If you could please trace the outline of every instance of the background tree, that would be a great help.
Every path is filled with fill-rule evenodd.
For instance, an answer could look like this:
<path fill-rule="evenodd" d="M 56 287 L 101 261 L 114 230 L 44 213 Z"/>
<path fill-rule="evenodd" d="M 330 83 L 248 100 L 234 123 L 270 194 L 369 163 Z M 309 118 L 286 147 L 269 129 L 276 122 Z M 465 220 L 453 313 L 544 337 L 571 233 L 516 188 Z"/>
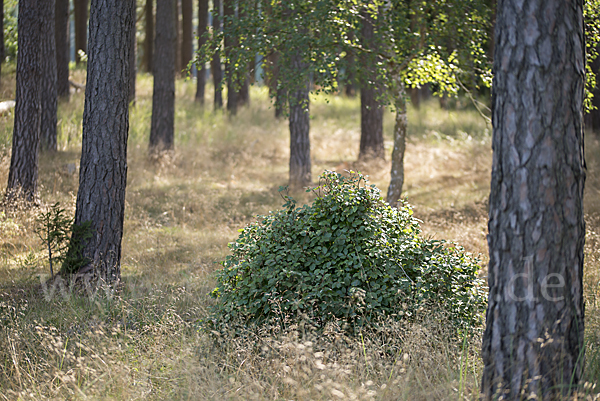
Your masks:
<path fill-rule="evenodd" d="M 129 65 L 130 69 L 129 78 L 130 78 L 129 85 L 129 103 L 135 103 L 136 95 L 136 80 L 137 70 L 136 55 L 137 51 L 136 28 L 137 15 L 136 11 L 137 9 L 136 0 L 132 0 L 133 2 L 132 13 L 133 27 L 130 31 L 130 38 Z"/>
<path fill-rule="evenodd" d="M 153 4 L 153 0 L 146 0 L 144 9 L 145 23 L 144 55 L 142 63 L 145 71 L 152 72 L 153 61 L 154 39 L 154 19 Z"/>
<path fill-rule="evenodd" d="M 30 202 L 34 201 L 37 190 L 38 168 L 38 154 L 41 126 L 41 88 L 42 70 L 40 45 L 43 41 L 42 34 L 42 27 L 43 23 L 41 9 L 45 0 L 19 0 L 18 29 L 18 49 L 16 80 L 16 101 L 12 142 L 11 162 L 9 172 L 6 199 L 11 200 L 17 197 L 24 199 Z"/>
<path fill-rule="evenodd" d="M 74 8 L 75 39 L 75 55 L 77 64 L 81 63 L 80 50 L 86 54 L 87 54 L 87 32 L 88 14 L 88 10 L 89 0 L 73 0 Z"/>
<path fill-rule="evenodd" d="M 484 369 L 481 388 L 484 400 L 534 398 L 544 400 L 567 399 L 581 378 L 583 363 L 584 308 L 582 287 L 585 227 L 583 212 L 583 195 L 585 176 L 582 122 L 585 65 L 583 27 L 583 0 L 541 3 L 530 1 L 499 0 L 496 17 L 496 34 L 493 93 L 493 158 L 489 219 L 489 296 L 486 327 L 482 347 Z"/>
<path fill-rule="evenodd" d="M 55 33 L 56 55 L 57 82 L 56 87 L 58 97 L 63 100 L 68 101 L 70 96 L 69 77 L 69 50 L 70 46 L 69 35 L 69 0 L 56 0 L 55 17 Z"/>
<path fill-rule="evenodd" d="M 383 115 L 384 109 L 379 101 L 381 98 L 381 90 L 377 82 L 377 72 L 376 63 L 381 61 L 376 56 L 377 51 L 376 47 L 378 43 L 374 36 L 375 32 L 374 23 L 376 16 L 363 9 L 361 21 L 360 40 L 362 48 L 373 52 L 364 52 L 361 56 L 361 65 L 363 69 L 363 73 L 361 77 L 360 95 L 361 105 L 361 130 L 359 158 L 384 158 L 383 127 Z"/>
<path fill-rule="evenodd" d="M 1 75 L 2 65 L 6 56 L 5 54 L 4 33 L 4 0 L 0 6 L 0 79 Z M 0 81 L 1 84 L 1 79 Z"/>
<path fill-rule="evenodd" d="M 198 30 L 197 34 L 198 38 L 198 48 L 202 48 L 206 42 L 207 29 L 208 25 L 208 0 L 198 0 Z M 206 81 L 206 63 L 204 62 L 197 65 L 197 89 L 195 97 L 195 101 L 204 106 L 204 102 Z"/>
<path fill-rule="evenodd" d="M 89 53 L 83 122 L 83 132 L 79 187 L 76 204 L 75 225 L 90 224 L 91 238 L 83 241 L 79 256 L 90 262 L 77 271 L 70 271 L 64 266 L 68 273 L 91 274 L 97 279 L 102 279 L 111 285 L 120 279 L 120 264 L 127 171 L 127 143 L 129 123 L 128 117 L 131 32 L 134 24 L 132 7 L 134 0 L 92 0 L 90 10 Z M 78 239 L 74 235 L 70 246 Z"/>
<path fill-rule="evenodd" d="M 213 78 L 214 94 L 214 108 L 215 110 L 223 108 L 222 90 L 221 86 L 223 76 L 219 51 L 210 53 L 214 55 L 211 58 L 211 70 Z M 213 0 L 212 21 L 213 28 L 212 32 L 213 32 L 212 40 L 220 43 L 221 35 L 221 25 L 220 21 L 221 9 L 221 0 Z"/>
<path fill-rule="evenodd" d="M 56 151 L 57 147 L 57 64 L 55 36 L 55 0 L 47 0 L 42 2 L 40 10 L 42 22 L 42 28 L 40 50 L 41 54 L 40 61 L 42 65 L 42 79 L 40 83 L 42 89 L 41 98 L 41 145 L 43 150 Z"/>
<path fill-rule="evenodd" d="M 152 104 L 152 115 L 149 147 L 151 152 L 157 152 L 172 149 L 174 140 L 174 114 L 175 92 L 175 67 L 174 63 L 175 57 L 175 5 L 173 0 L 157 0 L 155 47 L 155 58 L 153 71 L 154 75 L 154 82 Z"/>
<path fill-rule="evenodd" d="M 225 74 L 227 81 L 227 108 L 228 112 L 234 115 L 237 113 L 239 95 L 233 72 L 234 67 L 232 54 L 239 45 L 235 32 L 231 27 L 235 25 L 235 0 L 223 0 L 223 13 L 224 17 L 223 26 L 229 32 L 224 37 L 224 43 L 226 59 L 225 62 Z"/>
<path fill-rule="evenodd" d="M 182 29 L 181 30 L 182 34 L 181 47 L 181 63 L 182 69 L 186 69 L 188 65 L 192 59 L 192 37 L 193 31 L 192 27 L 193 13 L 193 0 L 181 0 Z"/>

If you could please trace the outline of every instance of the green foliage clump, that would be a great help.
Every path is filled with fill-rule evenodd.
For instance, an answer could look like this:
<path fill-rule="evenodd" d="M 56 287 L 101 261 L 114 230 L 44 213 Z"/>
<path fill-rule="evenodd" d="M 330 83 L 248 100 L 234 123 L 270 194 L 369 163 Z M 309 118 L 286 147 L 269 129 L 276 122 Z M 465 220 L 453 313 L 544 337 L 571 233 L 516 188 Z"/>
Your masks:
<path fill-rule="evenodd" d="M 319 329 L 331 322 L 353 329 L 385 319 L 410 319 L 428 310 L 442 310 L 459 331 L 480 326 L 485 303 L 481 282 L 477 277 L 479 266 L 462 248 L 447 246 L 444 242 L 422 238 L 418 222 L 407 204 L 398 209 L 390 207 L 382 198 L 378 189 L 369 184 L 361 173 L 354 173 L 348 178 L 333 172 L 326 172 L 320 177 L 321 185 L 313 190 L 318 195 L 312 204 L 297 208 L 293 199 L 286 195 L 284 209 L 273 212 L 243 229 L 238 239 L 229 245 L 232 253 L 223 263 L 224 268 L 216 272 L 218 285 L 211 294 L 218 299 L 209 324 L 214 328 L 226 326 L 229 322 L 240 322 L 246 325 L 259 324 L 285 324 L 306 320 Z"/>

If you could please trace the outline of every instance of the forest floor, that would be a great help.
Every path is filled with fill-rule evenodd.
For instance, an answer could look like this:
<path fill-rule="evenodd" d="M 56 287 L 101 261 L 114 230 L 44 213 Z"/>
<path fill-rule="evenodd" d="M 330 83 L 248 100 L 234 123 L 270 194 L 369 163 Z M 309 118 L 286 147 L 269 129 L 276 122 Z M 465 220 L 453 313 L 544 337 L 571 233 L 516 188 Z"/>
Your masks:
<path fill-rule="evenodd" d="M 208 295 L 215 285 L 211 274 L 228 253 L 227 244 L 236 238 L 238 230 L 262 214 L 282 207 L 278 187 L 287 184 L 289 147 L 288 122 L 275 120 L 265 88 L 252 87 L 251 104 L 232 118 L 212 111 L 212 93 L 207 93 L 205 109 L 194 103 L 195 82 L 181 80 L 177 82 L 175 151 L 157 159 L 149 159 L 147 150 L 151 115 L 152 78 L 141 74 L 138 78 L 136 105 L 131 109 L 128 154 L 128 177 L 122 257 L 122 289 L 118 292 L 104 291 L 85 298 L 67 289 L 49 289 L 40 284 L 50 273 L 45 248 L 34 232 L 36 215 L 58 201 L 72 216 L 77 192 L 84 93 L 74 93 L 69 104 L 59 105 L 59 152 L 40 156 L 39 176 L 41 208 L 0 211 L 0 400 L 76 399 L 309 400 L 417 400 L 478 399 L 480 338 L 452 342 L 443 323 L 422 315 L 417 322 L 390 327 L 386 334 L 365 332 L 358 340 L 337 336 L 333 340 L 291 330 L 278 337 L 268 336 L 217 341 L 198 327 L 213 301 Z M 491 167 L 491 127 L 465 103 L 454 110 L 441 110 L 435 100 L 429 100 L 418 110 L 410 107 L 404 195 L 413 207 L 426 236 L 455 241 L 480 258 L 483 278 L 486 274 L 487 248 L 487 208 Z M 385 193 L 389 180 L 393 114 L 385 113 L 386 161 L 357 162 L 360 128 L 359 99 L 334 96 L 311 98 L 311 137 L 313 182 L 325 170 L 360 170 Z M 586 139 L 588 173 L 585 202 L 587 225 L 585 276 L 587 357 L 585 392 L 596 393 L 592 386 L 600 380 L 600 269 L 600 144 L 597 136 L 589 134 Z M 11 113 L 0 116 L 0 185 L 7 183 L 13 118 Z M 0 101 L 14 98 L 14 76 L 4 74 Z M 291 194 L 301 203 L 311 201 L 311 194 L 301 191 Z M 393 338 L 402 340 L 391 355 L 387 345 Z M 75 70 L 73 80 L 84 82 L 84 73 Z"/>

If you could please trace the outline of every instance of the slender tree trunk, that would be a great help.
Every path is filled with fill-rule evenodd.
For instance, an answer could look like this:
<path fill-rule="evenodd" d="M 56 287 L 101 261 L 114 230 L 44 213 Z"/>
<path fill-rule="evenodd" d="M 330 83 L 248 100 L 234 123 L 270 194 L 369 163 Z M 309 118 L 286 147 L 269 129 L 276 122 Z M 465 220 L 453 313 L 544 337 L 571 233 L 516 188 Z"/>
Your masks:
<path fill-rule="evenodd" d="M 213 77 L 214 91 L 214 110 L 222 109 L 223 105 L 222 90 L 221 86 L 223 75 L 219 53 L 217 52 L 213 57 L 211 63 L 211 69 Z M 213 23 L 213 32 L 218 33 L 221 29 L 220 17 L 221 13 L 221 0 L 213 0 L 213 9 L 212 13 Z"/>
<path fill-rule="evenodd" d="M 70 96 L 69 79 L 69 0 L 56 0 L 55 17 L 55 33 L 56 55 L 57 79 L 57 92 L 58 96 L 61 100 L 68 101 Z"/>
<path fill-rule="evenodd" d="M 493 92 L 493 161 L 490 199 L 488 244 L 490 258 L 488 270 L 489 294 L 486 325 L 482 348 L 484 368 L 482 380 L 482 400 L 519 400 L 523 399 L 566 400 L 580 382 L 584 360 L 584 309 L 582 284 L 585 230 L 583 214 L 583 197 L 585 174 L 582 122 L 584 75 L 583 0 L 548 2 L 509 0 L 498 0 Z"/>
<path fill-rule="evenodd" d="M 181 63 L 182 56 L 182 50 L 181 13 L 181 0 L 174 0 L 175 6 L 175 49 L 176 47 L 175 60 L 176 76 L 181 76 L 183 67 Z"/>
<path fill-rule="evenodd" d="M 353 50 L 349 50 L 347 55 L 346 74 L 346 79 L 345 90 L 346 96 L 351 97 L 356 97 L 356 66 L 355 55 Z M 351 32 L 349 35 L 349 40 L 353 40 L 354 36 Z"/>
<path fill-rule="evenodd" d="M 41 124 L 41 146 L 43 150 L 53 151 L 57 151 L 57 65 L 55 35 L 55 0 L 46 0 L 41 3 L 42 33 L 42 42 L 40 46 L 42 70 L 41 91 L 41 107 L 42 111 Z"/>
<path fill-rule="evenodd" d="M 192 33 L 193 1 L 191 0 L 182 0 L 181 6 L 182 12 L 182 34 L 181 63 L 183 69 L 187 69 L 188 65 L 192 59 L 192 52 L 193 48 L 192 43 Z"/>
<path fill-rule="evenodd" d="M 387 194 L 387 201 L 393 207 L 397 207 L 399 201 L 401 196 L 404 180 L 404 157 L 406 146 L 406 138 L 408 122 L 407 121 L 407 115 L 404 85 L 400 77 L 396 77 L 397 91 L 395 98 L 395 102 L 396 116 L 394 132 L 394 147 L 392 155 L 391 181 Z"/>
<path fill-rule="evenodd" d="M 0 85 L 1 83 L 1 73 L 2 65 L 4 61 L 6 56 L 5 54 L 4 35 L 4 1 L 2 0 L 2 3 L 0 7 Z"/>
<path fill-rule="evenodd" d="M 280 68 L 279 64 L 280 56 L 280 52 L 272 52 L 267 57 L 267 72 L 266 70 L 267 83 L 270 95 L 273 100 L 275 108 L 275 118 L 279 119 L 283 117 L 284 113 L 286 98 L 283 86 L 279 81 L 280 77 L 279 74 Z"/>
<path fill-rule="evenodd" d="M 75 34 L 75 40 L 76 62 L 78 65 L 81 61 L 79 52 L 80 50 L 87 54 L 87 33 L 88 11 L 88 0 L 73 0 L 74 8 Z"/>
<path fill-rule="evenodd" d="M 174 66 L 175 54 L 175 9 L 173 0 L 157 0 L 155 51 L 153 101 L 150 140 L 150 153 L 173 149 L 174 139 L 174 112 L 175 90 L 175 70 Z"/>
<path fill-rule="evenodd" d="M 380 89 L 372 83 L 376 81 L 376 74 L 374 64 L 377 61 L 371 55 L 365 55 L 362 61 L 363 66 L 366 66 L 366 73 L 363 75 L 361 85 L 361 133 L 359 158 L 384 158 L 383 127 L 383 108 L 377 98 Z M 367 49 L 373 48 L 375 40 L 372 19 L 369 15 L 364 14 L 363 24 L 361 30 L 361 39 Z"/>
<path fill-rule="evenodd" d="M 42 26 L 41 9 L 43 0 L 19 0 L 18 27 L 18 48 L 16 80 L 16 100 L 11 159 L 6 196 L 8 200 L 19 197 L 32 203 L 35 199 L 37 189 L 38 169 L 38 154 L 41 126 L 41 87 L 39 83 L 42 78 L 41 54 L 40 47 L 42 40 Z"/>
<path fill-rule="evenodd" d="M 308 80 L 305 85 L 290 91 L 291 95 L 289 101 L 290 157 L 290 175 L 289 182 L 291 187 L 303 187 L 311 184 L 311 169 L 310 140 L 309 133 L 310 129 L 309 116 L 309 84 Z M 300 74 L 306 67 L 302 60 L 300 55 L 296 54 L 291 56 L 292 69 Z"/>
<path fill-rule="evenodd" d="M 94 280 L 102 280 L 112 286 L 120 280 L 120 265 L 127 172 L 127 143 L 129 124 L 128 113 L 131 31 L 134 25 L 132 8 L 134 0 L 92 0 L 90 10 L 89 53 L 83 122 L 83 132 L 79 187 L 76 204 L 75 225 L 80 226 L 89 221 L 91 238 L 83 241 L 80 256 L 91 262 L 76 271 L 67 271 L 67 273 L 90 274 Z"/>
<path fill-rule="evenodd" d="M 143 64 L 146 72 L 153 72 L 154 28 L 154 17 L 153 8 L 154 0 L 146 0 L 145 7 L 145 30 L 144 53 Z"/>
<path fill-rule="evenodd" d="M 247 71 L 245 74 L 245 78 L 238 92 L 238 106 L 248 106 L 250 102 L 249 92 L 250 80 L 250 74 L 254 69 L 254 61 L 249 61 L 247 65 Z M 239 20 L 245 18 L 245 10 L 241 3 L 238 7 Z M 236 45 L 240 42 L 236 37 Z"/>
<path fill-rule="evenodd" d="M 136 78 L 137 72 L 136 53 L 137 49 L 136 30 L 136 25 L 137 17 L 136 8 L 137 10 L 136 1 L 138 0 L 130 0 L 133 1 L 132 14 L 133 26 L 130 32 L 130 38 L 129 65 L 130 71 L 129 75 L 130 79 L 129 84 L 129 95 L 128 99 L 130 104 L 135 103 L 136 95 Z"/>
<path fill-rule="evenodd" d="M 235 84 L 232 76 L 231 54 L 231 49 L 237 46 L 235 38 L 231 35 L 226 35 L 224 41 L 226 57 L 227 57 L 225 64 L 225 71 L 227 82 L 227 109 L 230 114 L 235 115 L 237 112 L 239 98 L 238 97 L 238 92 L 235 88 Z M 224 20 L 223 24 L 225 29 L 231 24 L 231 20 L 235 17 L 235 0 L 223 0 Z"/>
<path fill-rule="evenodd" d="M 206 41 L 206 35 L 208 23 L 208 0 L 198 0 L 198 49 L 205 45 Z M 195 100 L 202 105 L 204 105 L 206 78 L 206 67 L 205 63 L 201 63 L 201 65 L 197 65 L 197 88 Z"/>

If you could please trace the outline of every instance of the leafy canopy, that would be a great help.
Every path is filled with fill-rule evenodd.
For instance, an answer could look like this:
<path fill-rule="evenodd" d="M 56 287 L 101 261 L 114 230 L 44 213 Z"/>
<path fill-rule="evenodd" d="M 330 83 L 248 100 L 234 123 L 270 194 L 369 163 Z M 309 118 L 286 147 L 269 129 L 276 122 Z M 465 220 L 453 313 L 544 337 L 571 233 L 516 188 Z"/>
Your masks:
<path fill-rule="evenodd" d="M 325 172 L 320 178 L 320 186 L 314 189 L 317 196 L 313 204 L 297 208 L 293 199 L 286 195 L 284 208 L 262 217 L 259 221 L 244 228 L 236 241 L 230 244 L 231 253 L 222 264 L 224 268 L 216 273 L 218 285 L 211 294 L 218 300 L 209 321 L 213 329 L 227 327 L 229 323 L 248 325 L 272 324 L 285 326 L 303 320 L 320 329 L 332 322 L 353 330 L 367 324 L 376 324 L 383 319 L 412 319 L 422 310 L 443 310 L 458 329 L 469 330 L 480 325 L 485 303 L 482 282 L 476 277 L 480 267 L 463 249 L 421 236 L 418 221 L 407 204 L 399 209 L 390 207 L 382 198 L 379 190 L 372 185 L 366 185 L 365 176 L 352 172 L 349 178 L 333 172 Z"/>

